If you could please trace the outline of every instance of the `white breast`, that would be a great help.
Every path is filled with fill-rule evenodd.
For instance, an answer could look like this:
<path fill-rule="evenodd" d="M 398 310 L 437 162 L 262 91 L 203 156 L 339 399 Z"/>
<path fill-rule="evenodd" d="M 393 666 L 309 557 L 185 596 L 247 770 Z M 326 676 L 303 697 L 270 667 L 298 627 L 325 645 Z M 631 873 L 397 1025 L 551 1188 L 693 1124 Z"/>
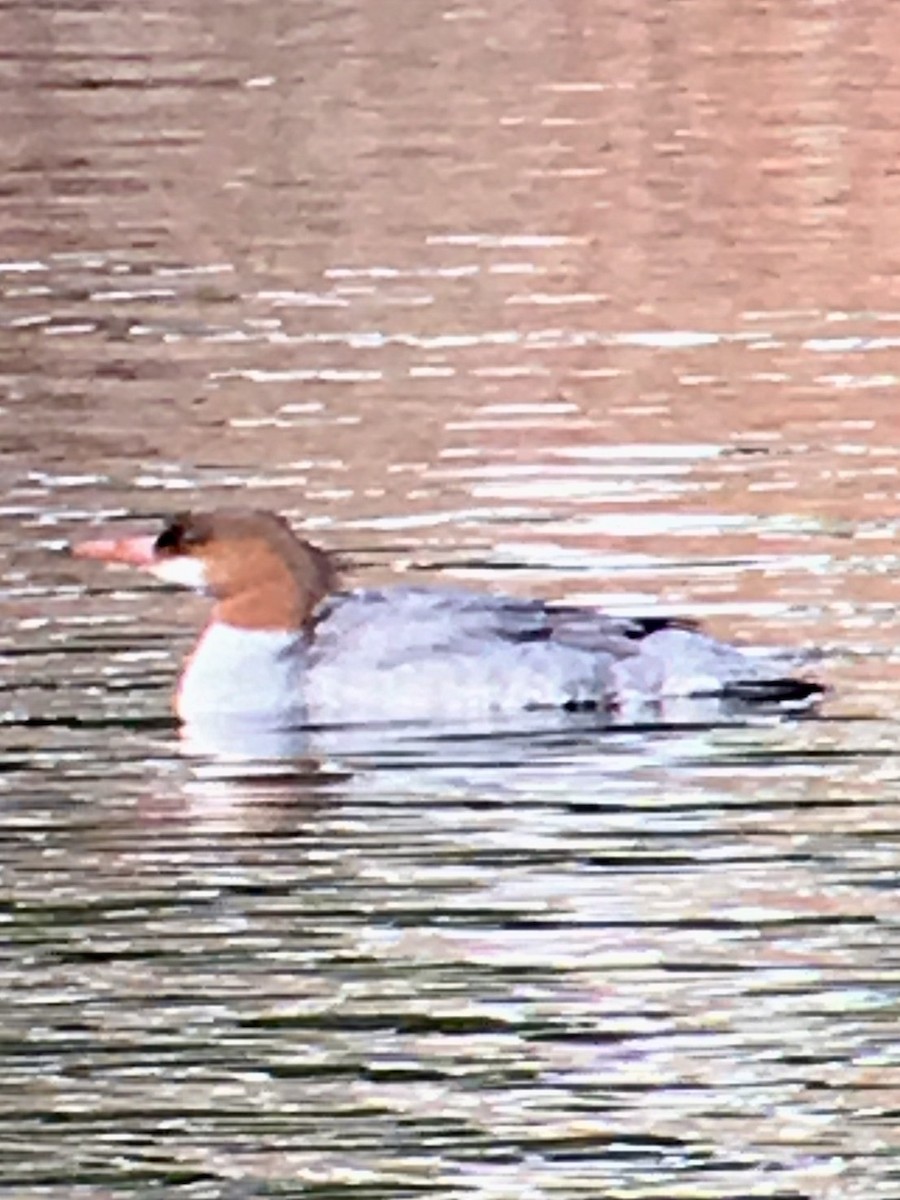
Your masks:
<path fill-rule="evenodd" d="M 180 682 L 177 701 L 178 715 L 186 722 L 196 721 L 210 714 L 225 718 L 234 717 L 262 722 L 271 727 L 294 727 L 308 720 L 304 698 L 304 677 L 307 665 L 306 641 L 302 633 L 240 629 L 215 621 L 208 627 L 187 663 Z"/>

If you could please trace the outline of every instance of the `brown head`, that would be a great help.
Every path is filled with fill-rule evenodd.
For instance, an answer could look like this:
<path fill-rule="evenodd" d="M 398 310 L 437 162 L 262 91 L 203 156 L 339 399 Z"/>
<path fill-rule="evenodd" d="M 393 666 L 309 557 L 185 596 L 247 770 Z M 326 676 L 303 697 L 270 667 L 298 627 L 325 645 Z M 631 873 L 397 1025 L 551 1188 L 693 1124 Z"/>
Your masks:
<path fill-rule="evenodd" d="M 159 536 L 90 541 L 73 546 L 75 556 L 138 566 L 164 580 L 201 591 L 215 598 L 214 619 L 236 627 L 251 629 L 292 630 L 308 625 L 318 604 L 337 586 L 337 570 L 327 553 L 296 537 L 285 520 L 270 512 L 245 508 L 224 508 L 205 512 L 181 513 L 168 521 Z"/>

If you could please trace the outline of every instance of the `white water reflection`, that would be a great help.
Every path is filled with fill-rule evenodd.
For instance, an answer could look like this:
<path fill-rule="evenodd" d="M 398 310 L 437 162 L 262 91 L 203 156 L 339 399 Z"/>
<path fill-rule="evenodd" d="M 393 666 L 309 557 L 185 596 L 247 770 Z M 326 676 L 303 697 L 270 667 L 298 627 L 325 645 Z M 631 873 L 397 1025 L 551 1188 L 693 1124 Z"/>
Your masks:
<path fill-rule="evenodd" d="M 77 1146 L 101 1157 L 115 1144 L 136 1163 L 149 1121 L 159 1163 L 192 1163 L 216 1178 L 368 1178 L 393 1187 L 417 1174 L 432 1189 L 457 1186 L 498 1145 L 506 1151 L 478 1179 L 476 1194 L 555 1181 L 572 1195 L 604 1184 L 652 1192 L 697 1172 L 707 1186 L 738 1191 L 767 1163 L 776 1138 L 784 1185 L 810 1188 L 872 1145 L 873 1129 L 848 1127 L 833 1087 L 865 1104 L 874 1121 L 889 1107 L 893 1000 L 879 965 L 890 948 L 891 892 L 872 883 L 892 862 L 890 845 L 862 834 L 890 821 L 880 763 L 833 756 L 827 781 L 814 755 L 833 748 L 840 726 L 773 722 L 753 727 L 602 734 L 586 727 L 477 736 L 335 730 L 320 748 L 333 752 L 280 770 L 251 762 L 229 779 L 212 760 L 174 760 L 169 734 L 120 747 L 119 766 L 92 779 L 84 734 L 69 788 L 88 802 L 55 811 L 35 793 L 11 824 L 13 876 L 29 963 L 5 1027 L 29 1023 L 29 1055 L 16 1061 L 5 1085 L 20 1127 L 51 1086 L 54 1111 L 72 1115 L 69 1131 L 43 1140 L 43 1165 L 19 1159 L 27 1181 L 70 1169 Z M 89 1101 L 106 1115 L 103 1128 L 75 1118 Z M 43 1096 L 27 1065 L 34 1055 L 43 1063 Z M 260 1131 L 284 1145 L 260 1148 Z M 828 1084 L 809 1090 L 809 1071 Z"/>

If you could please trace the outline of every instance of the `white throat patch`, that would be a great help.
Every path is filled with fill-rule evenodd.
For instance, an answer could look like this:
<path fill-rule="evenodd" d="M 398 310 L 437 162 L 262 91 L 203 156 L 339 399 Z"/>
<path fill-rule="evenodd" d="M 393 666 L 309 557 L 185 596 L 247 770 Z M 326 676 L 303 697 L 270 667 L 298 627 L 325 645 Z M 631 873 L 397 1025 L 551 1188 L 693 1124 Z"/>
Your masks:
<path fill-rule="evenodd" d="M 208 588 L 206 569 L 202 560 L 190 555 L 178 555 L 170 557 L 163 557 L 148 568 L 154 576 L 163 581 L 200 592 L 205 592 Z"/>

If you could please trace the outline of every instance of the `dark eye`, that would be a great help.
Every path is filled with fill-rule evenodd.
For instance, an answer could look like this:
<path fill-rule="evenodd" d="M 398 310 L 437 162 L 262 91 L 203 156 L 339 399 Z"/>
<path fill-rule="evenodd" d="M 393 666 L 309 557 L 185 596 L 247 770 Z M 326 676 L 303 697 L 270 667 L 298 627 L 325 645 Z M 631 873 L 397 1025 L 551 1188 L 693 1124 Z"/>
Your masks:
<path fill-rule="evenodd" d="M 156 540 L 155 545 L 155 551 L 165 551 L 176 552 L 182 548 L 186 531 L 184 526 L 179 520 L 173 520 L 168 523 Z"/>
<path fill-rule="evenodd" d="M 174 553 L 185 552 L 206 540 L 202 532 L 195 527 L 192 522 L 182 517 L 175 517 L 169 521 L 155 542 L 155 551 Z"/>

